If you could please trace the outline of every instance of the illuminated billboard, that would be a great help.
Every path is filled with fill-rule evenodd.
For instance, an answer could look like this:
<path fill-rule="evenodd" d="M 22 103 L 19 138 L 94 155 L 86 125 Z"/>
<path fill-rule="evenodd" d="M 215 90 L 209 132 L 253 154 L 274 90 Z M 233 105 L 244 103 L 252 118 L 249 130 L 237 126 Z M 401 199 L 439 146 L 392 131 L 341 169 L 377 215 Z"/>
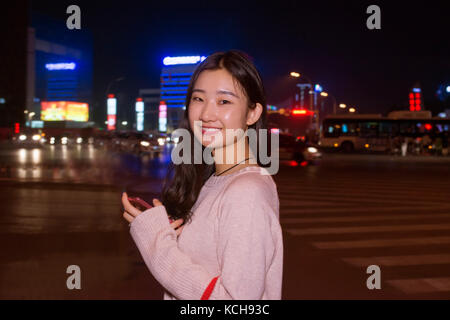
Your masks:
<path fill-rule="evenodd" d="M 81 121 L 81 122 L 89 120 L 89 108 L 87 103 L 76 102 L 70 101 L 42 101 L 41 104 L 41 120 L 48 121 Z"/>

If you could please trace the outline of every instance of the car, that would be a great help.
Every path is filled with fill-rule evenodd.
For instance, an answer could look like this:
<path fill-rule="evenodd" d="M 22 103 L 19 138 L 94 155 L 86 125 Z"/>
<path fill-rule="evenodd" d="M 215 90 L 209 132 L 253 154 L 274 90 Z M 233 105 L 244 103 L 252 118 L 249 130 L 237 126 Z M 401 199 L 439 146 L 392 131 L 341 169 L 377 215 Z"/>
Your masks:
<path fill-rule="evenodd" d="M 305 138 L 301 137 L 295 137 L 292 135 L 284 133 L 279 133 L 279 160 L 294 160 L 298 162 L 306 162 L 312 164 L 314 164 L 322 158 L 322 154 L 319 150 L 318 146 L 308 142 Z"/>
<path fill-rule="evenodd" d="M 112 146 L 114 150 L 119 151 L 138 154 L 138 155 L 145 154 L 153 154 L 157 155 L 164 150 L 165 140 L 161 137 L 140 132 L 119 132 L 115 134 L 112 140 Z"/>
<path fill-rule="evenodd" d="M 24 130 L 14 135 L 12 138 L 13 143 L 25 147 L 38 147 L 42 146 L 45 142 L 45 138 L 43 134 L 42 134 L 37 130 Z"/>

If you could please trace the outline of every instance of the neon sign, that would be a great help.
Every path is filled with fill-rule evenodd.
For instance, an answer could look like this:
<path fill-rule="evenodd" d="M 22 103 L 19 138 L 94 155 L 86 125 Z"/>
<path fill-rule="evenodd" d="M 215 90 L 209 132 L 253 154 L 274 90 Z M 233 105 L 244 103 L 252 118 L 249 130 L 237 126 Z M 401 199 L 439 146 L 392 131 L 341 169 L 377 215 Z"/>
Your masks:
<path fill-rule="evenodd" d="M 201 62 L 207 58 L 204 56 L 186 56 L 172 57 L 168 56 L 163 59 L 163 64 L 167 66 L 170 65 L 178 65 L 191 64 L 195 64 Z"/>
<path fill-rule="evenodd" d="M 59 70 L 74 70 L 76 67 L 76 63 L 72 62 L 68 63 L 49 63 L 45 65 L 46 69 L 50 71 Z"/>

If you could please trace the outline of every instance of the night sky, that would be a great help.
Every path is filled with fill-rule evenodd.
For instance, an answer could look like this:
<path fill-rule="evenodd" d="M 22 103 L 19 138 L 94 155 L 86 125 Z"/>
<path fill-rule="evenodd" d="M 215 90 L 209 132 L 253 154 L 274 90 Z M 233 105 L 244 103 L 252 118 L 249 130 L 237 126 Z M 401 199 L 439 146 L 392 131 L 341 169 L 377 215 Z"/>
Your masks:
<path fill-rule="evenodd" d="M 274 1 L 270 4 L 262 1 L 159 1 L 60 1 L 56 2 L 33 1 L 33 10 L 61 20 L 65 25 L 67 5 L 76 4 L 81 7 L 82 27 L 92 31 L 94 42 L 94 98 L 100 102 L 108 83 L 113 79 L 122 76 L 126 79 L 117 84 L 116 90 L 123 92 L 132 100 L 137 96 L 138 89 L 159 87 L 159 78 L 162 58 L 168 55 L 207 55 L 213 52 L 231 49 L 239 49 L 248 53 L 254 60 L 263 77 L 269 103 L 277 105 L 290 98 L 295 91 L 295 80 L 289 77 L 289 71 L 297 71 L 306 75 L 336 97 L 338 102 L 356 107 L 360 113 L 381 113 L 408 106 L 408 91 L 418 80 L 422 86 L 426 106 L 437 108 L 435 92 L 440 84 L 450 84 L 449 13 L 448 1 L 427 1 L 418 6 L 408 1 L 373 2 L 365 1 Z M 366 26 L 366 9 L 372 3 L 381 7 L 381 30 L 368 30 Z"/>

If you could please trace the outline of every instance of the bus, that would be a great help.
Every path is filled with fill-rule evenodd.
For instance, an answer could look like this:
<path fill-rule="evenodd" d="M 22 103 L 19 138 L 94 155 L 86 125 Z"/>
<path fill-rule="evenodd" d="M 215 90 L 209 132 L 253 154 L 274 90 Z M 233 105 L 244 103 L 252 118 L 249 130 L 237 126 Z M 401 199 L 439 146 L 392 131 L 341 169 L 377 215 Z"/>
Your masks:
<path fill-rule="evenodd" d="M 448 135 L 450 127 L 450 118 L 431 117 L 431 111 L 394 111 L 389 113 L 387 117 L 384 117 L 380 114 L 347 114 L 327 116 L 323 121 L 321 128 L 319 146 L 324 149 L 337 149 L 347 152 L 366 150 L 367 151 L 384 152 L 388 152 L 392 151 L 392 143 L 394 138 L 399 137 L 407 137 L 412 139 L 421 138 L 427 135 L 432 139 L 438 136 Z"/>

